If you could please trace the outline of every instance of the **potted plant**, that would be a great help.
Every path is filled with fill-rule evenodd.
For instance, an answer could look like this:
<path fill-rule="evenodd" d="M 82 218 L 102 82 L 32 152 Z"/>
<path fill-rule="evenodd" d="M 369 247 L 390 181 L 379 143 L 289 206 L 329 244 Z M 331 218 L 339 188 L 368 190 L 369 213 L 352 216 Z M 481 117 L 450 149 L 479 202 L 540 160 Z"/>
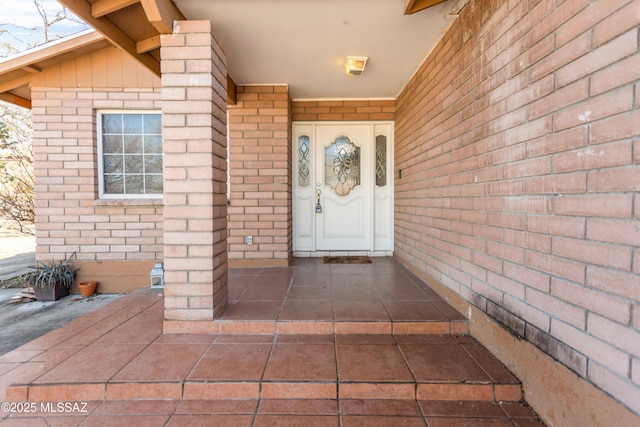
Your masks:
<path fill-rule="evenodd" d="M 33 287 L 37 300 L 42 301 L 54 301 L 69 295 L 70 291 L 75 279 L 76 271 L 75 267 L 70 260 L 73 253 L 70 257 L 63 260 L 51 261 L 47 263 L 36 261 L 36 266 L 31 268 L 34 270 L 28 274 L 28 282 Z"/>
<path fill-rule="evenodd" d="M 78 285 L 81 295 L 85 298 L 92 296 L 95 292 L 98 282 L 96 281 L 86 281 L 84 282 L 80 282 Z"/>

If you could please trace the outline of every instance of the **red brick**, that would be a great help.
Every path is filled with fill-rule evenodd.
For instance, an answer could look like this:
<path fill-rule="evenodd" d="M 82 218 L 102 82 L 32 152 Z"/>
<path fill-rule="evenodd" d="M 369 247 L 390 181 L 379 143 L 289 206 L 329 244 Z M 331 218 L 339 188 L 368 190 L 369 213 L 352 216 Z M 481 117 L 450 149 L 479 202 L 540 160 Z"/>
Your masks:
<path fill-rule="evenodd" d="M 629 327 L 626 321 L 624 325 L 597 315 L 590 314 L 588 320 L 587 327 L 587 331 L 594 336 L 604 341 L 612 341 L 616 343 L 618 347 L 635 357 L 640 357 L 640 332 Z"/>
<path fill-rule="evenodd" d="M 503 306 L 508 311 L 514 314 L 528 323 L 544 331 L 549 331 L 550 318 L 549 315 L 538 308 L 531 305 L 521 300 L 509 296 L 505 296 Z"/>
<path fill-rule="evenodd" d="M 625 245 L 634 246 L 640 241 L 640 223 L 637 221 L 626 221 L 595 218 L 589 218 L 587 222 L 587 237 L 588 239 Z"/>
<path fill-rule="evenodd" d="M 554 173 L 558 173 L 580 170 L 585 170 L 630 164 L 632 161 L 632 146 L 630 142 L 622 142 L 613 144 L 594 146 L 569 152 L 566 152 L 553 156 Z"/>
<path fill-rule="evenodd" d="M 552 321 L 551 330 L 552 334 L 566 344 L 577 350 L 593 360 L 606 365 L 611 371 L 626 375 L 628 371 L 629 360 L 627 355 L 622 351 L 615 348 L 605 342 L 591 336 L 583 330 L 577 329 L 567 325 L 559 321 Z"/>
<path fill-rule="evenodd" d="M 586 128 L 581 127 L 551 134 L 527 143 L 527 156 L 535 156 L 549 154 L 568 150 L 586 146 L 588 142 L 588 133 Z"/>
<path fill-rule="evenodd" d="M 534 101 L 530 107 L 530 111 L 531 117 L 540 117 L 556 111 L 559 105 L 570 105 L 586 99 L 589 97 L 589 80 L 584 79 L 554 91 L 547 96 L 543 97 L 539 101 Z M 554 127 L 556 131 L 558 130 Z"/>
<path fill-rule="evenodd" d="M 534 234 L 527 232 L 516 230 L 510 230 L 506 229 L 504 232 L 504 243 L 544 253 L 551 253 L 551 236 L 540 234 Z"/>
<path fill-rule="evenodd" d="M 570 280 L 577 283 L 584 283 L 585 279 L 585 271 L 584 266 L 582 263 L 570 260 L 531 251 L 525 252 L 525 265 L 546 274 L 550 274 Z"/>
<path fill-rule="evenodd" d="M 640 4 L 636 1 L 632 1 L 625 6 L 597 24 L 594 28 L 593 33 L 593 38 L 594 46 L 600 46 L 623 32 L 636 27 L 640 18 Z M 610 9 L 610 4 L 602 7 L 608 12 Z"/>
<path fill-rule="evenodd" d="M 588 183 L 588 190 L 591 192 L 631 192 L 640 190 L 640 172 L 636 165 L 631 167 L 610 169 L 596 170 L 589 172 Z"/>
<path fill-rule="evenodd" d="M 611 4 L 604 2 L 591 3 L 591 4 L 569 20 L 568 20 L 559 27 L 556 33 L 557 42 L 560 46 L 572 39 L 577 35 L 591 29 L 594 23 L 600 21 L 605 17 L 611 13 Z"/>
<path fill-rule="evenodd" d="M 533 232 L 554 235 L 559 235 L 578 238 L 585 237 L 585 219 L 577 217 L 559 216 L 536 215 L 527 217 L 527 230 Z"/>
<path fill-rule="evenodd" d="M 554 131 L 560 131 L 572 127 L 577 126 L 628 111 L 632 108 L 633 102 L 633 91 L 631 87 L 625 87 L 614 92 L 610 92 L 598 97 L 593 97 L 588 100 L 570 108 L 566 108 L 559 112 L 553 115 L 553 125 Z"/>
<path fill-rule="evenodd" d="M 517 280 L 525 285 L 548 293 L 550 288 L 550 276 L 528 268 L 521 265 L 505 262 L 503 269 L 505 277 L 511 278 L 513 280 Z"/>
<path fill-rule="evenodd" d="M 640 276 L 636 274 L 631 274 L 597 266 L 587 266 L 586 283 L 589 287 L 597 289 L 615 295 L 635 301 L 640 300 Z"/>
<path fill-rule="evenodd" d="M 504 166 L 504 177 L 505 179 L 548 174 L 551 170 L 551 162 L 549 157 L 540 157 L 538 158 L 530 159 L 519 162 L 511 162 Z"/>
<path fill-rule="evenodd" d="M 561 3 L 560 6 L 554 9 L 554 5 L 543 1 L 538 2 L 538 6 L 534 9 L 535 15 L 533 16 L 542 20 L 533 27 L 532 34 L 533 39 L 539 38 L 538 34 L 546 34 L 551 33 L 567 21 L 573 16 L 590 4 L 589 0 L 583 0 L 581 1 L 566 1 Z"/>
<path fill-rule="evenodd" d="M 619 218 L 631 218 L 632 212 L 632 195 L 563 195 L 555 198 L 553 203 L 554 205 L 554 213 L 562 215 L 574 215 Z"/>
<path fill-rule="evenodd" d="M 638 44 L 637 35 L 637 30 L 631 30 L 583 56 L 557 71 L 556 76 L 556 86 L 560 87 L 575 81 L 585 76 L 631 54 L 636 53 Z"/>
<path fill-rule="evenodd" d="M 577 239 L 561 238 L 553 238 L 553 254 L 567 258 L 621 270 L 631 271 L 631 258 L 632 254 L 630 248 L 618 247 L 595 242 L 586 241 Z"/>
<path fill-rule="evenodd" d="M 592 75 L 590 85 L 592 95 L 596 95 L 606 91 L 635 81 L 638 77 L 637 70 L 640 69 L 640 54 L 637 54 L 624 59 L 597 72 Z M 636 102 L 640 101 L 636 95 Z"/>
<path fill-rule="evenodd" d="M 567 301 L 556 297 L 547 293 L 531 289 L 527 290 L 526 301 L 535 307 L 539 307 L 555 319 L 559 319 L 564 322 L 577 328 L 582 329 L 586 328 L 586 323 L 587 315 L 585 310 L 576 306 L 572 300 Z"/>
<path fill-rule="evenodd" d="M 586 309 L 591 312 L 594 312 L 623 324 L 627 324 L 630 318 L 631 308 L 629 302 L 598 291 L 591 288 L 578 285 L 562 280 L 553 278 L 551 282 L 551 293 L 559 298 Z"/>
<path fill-rule="evenodd" d="M 553 175 L 529 178 L 526 183 L 526 190 L 528 194 L 545 194 L 568 193 L 582 193 L 586 191 L 587 185 L 587 177 L 586 173 L 573 173 L 569 174 Z"/>
<path fill-rule="evenodd" d="M 591 38 L 590 34 L 583 34 L 555 51 L 551 54 L 532 66 L 530 70 L 530 77 L 531 81 L 536 81 L 554 72 L 558 73 L 566 63 L 571 71 L 573 66 L 577 58 L 584 58 L 591 46 Z M 579 80 L 575 78 L 570 81 L 566 81 L 561 84 L 556 80 L 556 88 L 564 86 L 573 81 Z"/>

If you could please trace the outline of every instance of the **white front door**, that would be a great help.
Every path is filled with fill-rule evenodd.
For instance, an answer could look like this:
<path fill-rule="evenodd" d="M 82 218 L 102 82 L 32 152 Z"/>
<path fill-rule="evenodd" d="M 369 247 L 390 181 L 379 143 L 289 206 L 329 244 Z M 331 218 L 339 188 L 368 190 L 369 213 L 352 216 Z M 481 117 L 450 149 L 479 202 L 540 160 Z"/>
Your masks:
<path fill-rule="evenodd" d="M 372 250 L 373 183 L 372 170 L 373 164 L 371 127 L 366 125 L 323 126 L 317 125 L 315 134 L 316 142 L 314 150 L 315 154 L 315 176 L 316 212 L 315 217 L 316 239 L 316 250 Z"/>
<path fill-rule="evenodd" d="M 389 163 L 387 154 L 390 150 L 391 124 L 356 123 L 352 122 L 331 123 L 322 122 L 318 123 L 294 123 L 294 156 L 293 163 L 294 187 L 293 202 L 294 251 L 358 251 L 391 250 L 391 178 L 388 173 Z M 381 136 L 376 134 L 384 134 L 384 164 L 380 163 Z M 380 173 L 384 175 L 384 185 L 380 185 Z M 380 232 L 389 236 L 381 236 Z"/>

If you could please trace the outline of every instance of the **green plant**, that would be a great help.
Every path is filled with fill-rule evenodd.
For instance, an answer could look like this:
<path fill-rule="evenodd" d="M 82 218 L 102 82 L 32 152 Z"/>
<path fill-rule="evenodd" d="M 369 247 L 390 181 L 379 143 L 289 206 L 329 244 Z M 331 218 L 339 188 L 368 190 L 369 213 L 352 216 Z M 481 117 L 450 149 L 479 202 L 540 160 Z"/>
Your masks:
<path fill-rule="evenodd" d="M 33 286 L 35 290 L 45 290 L 55 286 L 56 284 L 65 286 L 68 290 L 72 287 L 76 273 L 75 265 L 69 260 L 75 253 L 63 260 L 52 261 L 48 263 L 37 261 L 33 271 L 28 274 L 28 282 Z"/>

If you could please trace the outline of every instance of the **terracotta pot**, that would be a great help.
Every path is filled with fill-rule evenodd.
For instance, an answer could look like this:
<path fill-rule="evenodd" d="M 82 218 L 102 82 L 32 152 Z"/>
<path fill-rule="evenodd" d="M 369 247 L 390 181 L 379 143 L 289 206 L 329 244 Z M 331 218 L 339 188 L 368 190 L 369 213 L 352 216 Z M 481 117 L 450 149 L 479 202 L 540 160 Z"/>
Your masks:
<path fill-rule="evenodd" d="M 83 297 L 87 297 L 92 296 L 95 292 L 98 282 L 96 281 L 90 281 L 86 282 L 80 282 L 78 286 L 81 293 Z"/>

